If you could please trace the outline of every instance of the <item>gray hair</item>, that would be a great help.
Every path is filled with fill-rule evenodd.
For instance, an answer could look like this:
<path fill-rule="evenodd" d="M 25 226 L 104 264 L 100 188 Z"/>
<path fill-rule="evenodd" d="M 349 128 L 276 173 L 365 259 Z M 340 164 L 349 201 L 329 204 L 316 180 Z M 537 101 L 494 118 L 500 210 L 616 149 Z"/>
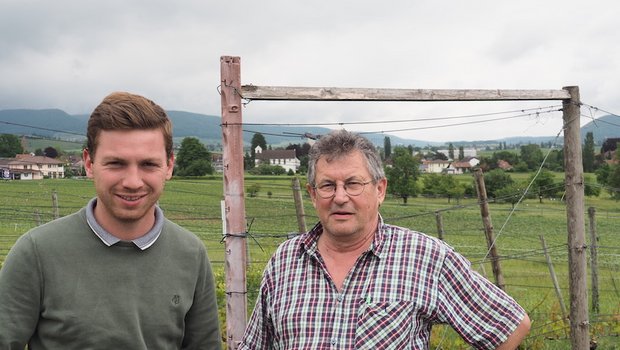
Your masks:
<path fill-rule="evenodd" d="M 385 178 L 383 167 L 377 151 L 374 145 L 366 138 L 360 135 L 344 130 L 338 130 L 330 132 L 326 135 L 321 137 L 311 148 L 309 152 L 308 171 L 308 183 L 313 186 L 315 185 L 316 165 L 321 156 L 325 156 L 328 161 L 348 155 L 355 151 L 360 151 L 366 160 L 368 170 L 374 182 Z"/>

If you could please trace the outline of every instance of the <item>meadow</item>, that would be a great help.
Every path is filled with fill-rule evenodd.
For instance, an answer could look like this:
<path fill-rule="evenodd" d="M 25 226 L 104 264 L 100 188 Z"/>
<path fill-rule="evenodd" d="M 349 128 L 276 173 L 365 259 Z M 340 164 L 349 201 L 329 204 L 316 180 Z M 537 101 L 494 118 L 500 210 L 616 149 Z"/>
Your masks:
<path fill-rule="evenodd" d="M 565 203 L 559 200 L 544 199 L 541 204 L 538 199 L 521 202 L 513 212 L 511 204 L 489 203 L 498 253 L 501 257 L 501 266 L 507 290 L 528 312 L 533 322 L 531 332 L 524 344 L 527 349 L 570 349 L 568 330 L 552 282 L 541 245 L 541 235 L 546 241 L 565 303 L 570 306 L 568 291 L 568 265 Z M 437 237 L 436 211 L 441 213 L 444 229 L 443 239 L 468 258 L 476 270 L 493 280 L 479 208 L 476 198 L 465 198 L 458 201 L 444 198 L 410 198 L 406 206 L 400 198 L 388 198 L 381 208 L 382 216 L 387 223 L 408 227 Z M 27 230 L 53 219 L 52 193 L 58 197 L 58 214 L 63 216 L 76 211 L 95 195 L 92 183 L 89 179 L 48 179 L 37 181 L 0 181 L 0 264 L 16 239 Z M 273 177 L 247 176 L 245 180 L 245 188 L 255 184 L 261 187 L 256 197 L 245 196 L 248 230 L 248 316 L 253 308 L 263 267 L 277 246 L 298 230 L 290 176 Z M 197 179 L 174 179 L 168 182 L 160 204 L 167 217 L 192 231 L 201 238 L 208 250 L 216 274 L 222 329 L 225 329 L 224 252 L 220 203 L 222 199 L 223 185 L 221 177 L 216 176 Z M 603 193 L 598 198 L 586 197 L 586 208 L 595 207 L 598 239 L 599 294 L 600 308 L 598 312 L 590 312 L 590 337 L 598 343 L 598 349 L 617 349 L 620 342 L 620 245 L 620 205 Z M 449 327 L 434 326 L 431 349 L 469 349 Z M 304 194 L 304 206 L 307 228 L 311 228 L 317 220 L 309 198 Z M 586 237 L 589 245 L 588 220 L 586 215 Z M 465 175 L 459 180 L 469 181 L 470 176 Z"/>

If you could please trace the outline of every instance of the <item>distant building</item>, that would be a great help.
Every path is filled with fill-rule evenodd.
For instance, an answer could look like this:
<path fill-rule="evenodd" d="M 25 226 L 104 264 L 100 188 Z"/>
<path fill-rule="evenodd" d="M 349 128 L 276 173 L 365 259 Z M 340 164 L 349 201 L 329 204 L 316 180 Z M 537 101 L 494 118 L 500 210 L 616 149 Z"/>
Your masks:
<path fill-rule="evenodd" d="M 223 154 L 219 152 L 211 152 L 211 163 L 215 172 L 218 173 L 223 173 Z"/>
<path fill-rule="evenodd" d="M 296 173 L 300 166 L 300 160 L 296 157 L 296 153 L 295 149 L 287 150 L 264 150 L 258 145 L 255 149 L 255 165 L 266 164 L 273 165 L 277 165 L 283 167 L 287 172 L 290 170 Z"/>
<path fill-rule="evenodd" d="M 423 173 L 442 173 L 449 167 L 452 162 L 447 160 L 424 160 L 423 158 L 420 168 Z"/>
<path fill-rule="evenodd" d="M 498 168 L 499 168 L 505 171 L 508 171 L 513 169 L 513 166 L 508 162 L 504 160 L 498 160 L 497 163 Z"/>
<path fill-rule="evenodd" d="M 464 148 L 463 151 L 463 157 L 466 158 L 477 157 L 477 149 L 473 148 Z M 438 152 L 443 154 L 447 157 L 449 157 L 449 150 L 447 149 L 441 149 L 436 152 Z M 454 156 L 458 158 L 459 152 L 459 151 L 458 147 L 455 147 L 454 152 Z"/>
<path fill-rule="evenodd" d="M 0 163 L 1 174 L 4 179 L 34 180 L 46 178 L 64 178 L 64 162 L 55 159 L 43 156 L 36 156 L 29 154 L 19 154 L 14 158 L 4 158 Z"/>
<path fill-rule="evenodd" d="M 471 172 L 473 168 L 477 166 L 481 161 L 475 157 L 467 157 L 460 161 L 455 161 L 450 164 L 447 169 L 449 173 L 457 174 L 461 174 Z"/>

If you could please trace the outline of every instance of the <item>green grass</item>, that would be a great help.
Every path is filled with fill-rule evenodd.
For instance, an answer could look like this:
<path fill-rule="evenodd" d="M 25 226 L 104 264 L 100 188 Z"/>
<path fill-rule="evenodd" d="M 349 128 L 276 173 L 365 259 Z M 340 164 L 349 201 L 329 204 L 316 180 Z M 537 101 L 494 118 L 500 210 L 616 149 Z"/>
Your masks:
<path fill-rule="evenodd" d="M 544 236 L 552 258 L 565 303 L 569 307 L 567 236 L 565 202 L 526 200 L 513 212 L 510 204 L 489 204 L 498 253 L 503 257 L 501 264 L 507 290 L 528 312 L 534 323 L 525 344 L 531 349 L 570 349 L 560 310 L 541 248 L 540 235 Z M 444 226 L 444 240 L 471 260 L 474 268 L 493 280 L 490 263 L 485 258 L 487 251 L 479 208 L 475 199 L 463 199 L 458 202 L 444 199 L 411 198 L 406 206 L 397 198 L 388 198 L 380 210 L 386 222 L 415 229 L 437 237 L 436 211 L 440 211 Z M 40 223 L 53 219 L 52 193 L 57 192 L 60 216 L 75 212 L 95 195 L 92 182 L 86 179 L 51 179 L 38 181 L 0 181 L 0 263 L 19 235 Z M 251 237 L 248 241 L 248 315 L 253 308 L 263 267 L 278 244 L 284 241 L 288 233 L 298 231 L 291 187 L 292 176 L 260 177 L 246 177 L 245 187 L 258 183 L 261 188 L 257 197 L 245 197 L 245 209 Z M 165 193 L 159 202 L 167 217 L 196 233 L 206 245 L 216 273 L 222 326 L 225 318 L 224 245 L 222 241 L 221 202 L 223 194 L 222 178 L 216 176 L 197 179 L 175 179 L 167 183 Z M 598 315 L 590 314 L 591 334 L 598 341 L 599 349 L 614 349 L 620 334 L 620 248 L 618 242 L 620 227 L 620 206 L 603 193 L 599 198 L 586 198 L 586 207 L 596 207 L 596 225 L 599 238 L 599 273 L 600 311 Z M 433 332 L 431 348 L 468 349 L 449 327 L 435 326 Z M 304 193 L 305 224 L 309 228 L 318 220 L 309 199 Z M 459 181 L 469 181 L 466 174 Z"/>
<path fill-rule="evenodd" d="M 47 147 L 52 147 L 61 152 L 76 153 L 81 154 L 82 149 L 84 145 L 84 142 L 76 142 L 60 140 L 49 139 L 41 138 L 42 139 L 34 138 L 27 138 L 26 152 L 33 152 L 38 149 L 44 150 Z"/>

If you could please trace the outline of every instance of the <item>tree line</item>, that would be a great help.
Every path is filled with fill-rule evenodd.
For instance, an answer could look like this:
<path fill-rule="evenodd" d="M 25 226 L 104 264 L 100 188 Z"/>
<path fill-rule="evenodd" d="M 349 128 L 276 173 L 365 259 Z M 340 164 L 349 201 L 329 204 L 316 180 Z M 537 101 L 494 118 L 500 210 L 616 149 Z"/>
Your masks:
<path fill-rule="evenodd" d="M 554 198 L 564 190 L 554 178 L 553 172 L 562 172 L 564 168 L 564 160 L 563 149 L 550 149 L 546 155 L 540 145 L 536 144 L 521 145 L 518 151 L 508 150 L 505 144 L 500 143 L 499 149 L 490 156 L 477 157 L 481 162 L 477 165 L 483 170 L 488 197 L 516 204 L 528 183 L 517 183 L 510 177 L 510 172 L 529 172 L 538 171 L 542 164 L 542 169 L 532 184 L 528 195 L 540 198 Z M 458 181 L 453 176 L 442 174 L 422 174 L 420 168 L 421 160 L 461 160 L 465 158 L 462 145 L 457 149 L 449 142 L 447 155 L 432 147 L 424 150 L 418 147 L 408 146 L 398 146 L 392 147 L 390 137 L 385 137 L 383 147 L 378 147 L 386 168 L 390 194 L 400 197 L 406 204 L 409 197 L 424 196 L 437 196 L 458 199 L 476 194 L 473 184 L 465 184 Z M 620 201 L 620 161 L 618 152 L 597 152 L 595 147 L 593 133 L 587 132 L 582 146 L 583 168 L 585 173 L 594 173 L 598 184 L 607 187 L 612 198 Z M 175 176 L 204 176 L 215 172 L 212 162 L 212 154 L 197 137 L 185 137 L 176 153 Z M 250 148 L 244 156 L 244 168 L 249 174 L 264 175 L 281 175 L 287 172 L 279 165 L 256 164 L 255 148 L 271 149 L 261 133 L 257 133 L 252 138 Z M 24 152 L 20 141 L 17 136 L 9 134 L 0 134 L 0 157 L 11 157 Z M 310 144 L 306 142 L 301 144 L 290 144 L 283 149 L 294 149 L 301 164 L 298 173 L 304 174 L 307 170 L 308 156 Z M 586 195 L 596 196 L 600 195 L 600 187 L 596 186 L 591 176 L 586 175 Z M 44 155 L 54 158 L 62 153 L 50 146 L 38 151 L 37 155 Z M 500 169 L 501 161 L 510 164 L 511 170 Z"/>

